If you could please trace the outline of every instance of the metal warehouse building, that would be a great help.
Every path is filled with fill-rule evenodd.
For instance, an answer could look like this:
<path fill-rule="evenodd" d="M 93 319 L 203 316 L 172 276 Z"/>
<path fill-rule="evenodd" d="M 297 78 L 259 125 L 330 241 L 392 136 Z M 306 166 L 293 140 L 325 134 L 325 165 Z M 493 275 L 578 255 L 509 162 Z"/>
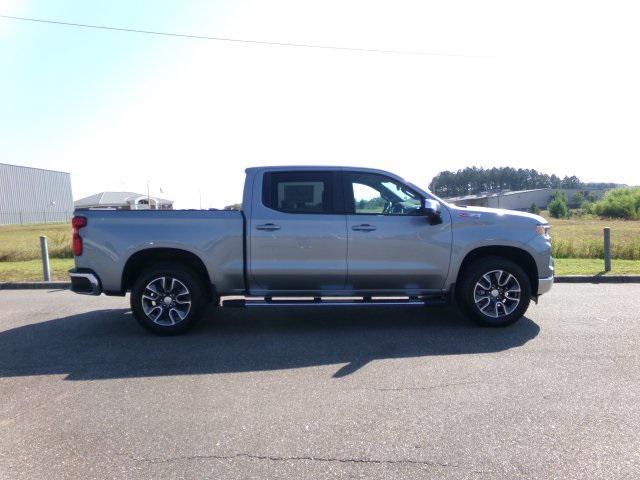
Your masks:
<path fill-rule="evenodd" d="M 0 224 L 22 224 L 59 222 L 70 221 L 73 213 L 73 202 L 70 177 L 70 173 L 0 163 Z"/>
<path fill-rule="evenodd" d="M 557 190 L 561 191 L 566 195 L 569 202 L 569 206 L 576 208 L 580 206 L 574 204 L 573 198 L 576 193 L 580 193 L 585 197 L 590 194 L 594 195 L 598 198 L 602 198 L 606 189 L 565 189 L 544 188 L 530 190 L 514 191 L 492 192 L 480 194 L 448 198 L 445 200 L 460 206 L 477 206 L 508 209 L 515 210 L 528 210 L 534 202 L 540 209 L 545 209 Z"/>

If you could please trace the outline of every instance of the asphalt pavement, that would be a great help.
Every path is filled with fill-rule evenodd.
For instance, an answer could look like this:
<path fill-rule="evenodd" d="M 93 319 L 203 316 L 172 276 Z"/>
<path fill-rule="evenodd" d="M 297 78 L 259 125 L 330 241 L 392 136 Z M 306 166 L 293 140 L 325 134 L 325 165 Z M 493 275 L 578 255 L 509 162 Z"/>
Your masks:
<path fill-rule="evenodd" d="M 126 298 L 79 296 L 67 291 L 0 290 L 0 479 L 227 479 L 422 478 L 445 479 L 517 478 L 554 479 L 640 478 L 640 285 L 556 285 L 519 323 L 505 329 L 478 328 L 450 310 L 413 307 L 350 308 L 338 307 L 247 311 L 211 309 L 196 329 L 181 337 L 156 337 L 142 330 L 131 316 Z"/>

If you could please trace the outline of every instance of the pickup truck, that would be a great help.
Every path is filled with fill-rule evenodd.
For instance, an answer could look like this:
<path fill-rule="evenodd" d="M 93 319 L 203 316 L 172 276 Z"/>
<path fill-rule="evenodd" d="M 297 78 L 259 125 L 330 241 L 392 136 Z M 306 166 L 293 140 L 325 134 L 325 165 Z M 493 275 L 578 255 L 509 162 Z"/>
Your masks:
<path fill-rule="evenodd" d="M 451 205 L 392 173 L 368 168 L 283 166 L 247 168 L 241 211 L 191 210 L 76 210 L 72 221 L 75 268 L 69 271 L 73 291 L 83 294 L 125 295 L 129 291 L 132 311 L 139 323 L 152 332 L 162 334 L 181 333 L 193 325 L 209 303 L 229 307 L 261 307 L 347 305 L 421 305 L 442 304 L 454 299 L 466 316 L 485 326 L 502 327 L 521 319 L 530 303 L 552 288 L 554 269 L 550 240 L 550 227 L 543 217 L 516 211 Z"/>

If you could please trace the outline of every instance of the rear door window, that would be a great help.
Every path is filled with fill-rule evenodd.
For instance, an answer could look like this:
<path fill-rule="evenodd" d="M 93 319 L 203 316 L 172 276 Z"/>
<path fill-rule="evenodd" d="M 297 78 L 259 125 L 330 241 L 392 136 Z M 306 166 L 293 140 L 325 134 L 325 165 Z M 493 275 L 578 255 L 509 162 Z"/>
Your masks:
<path fill-rule="evenodd" d="M 329 172 L 309 172 L 271 172 L 265 174 L 263 184 L 263 204 L 272 209 L 288 213 L 311 214 L 333 213 L 332 178 Z"/>

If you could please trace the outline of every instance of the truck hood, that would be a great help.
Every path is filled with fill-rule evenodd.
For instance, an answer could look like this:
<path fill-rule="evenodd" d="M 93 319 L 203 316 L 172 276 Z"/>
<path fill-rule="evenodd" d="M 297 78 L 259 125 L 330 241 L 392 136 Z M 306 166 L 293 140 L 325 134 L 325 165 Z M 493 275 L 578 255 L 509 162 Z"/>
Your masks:
<path fill-rule="evenodd" d="M 504 209 L 472 206 L 466 207 L 457 206 L 449 204 L 452 215 L 461 218 L 469 217 L 470 218 L 481 218 L 486 217 L 491 218 L 497 221 L 501 218 L 508 220 L 515 220 L 526 221 L 528 218 L 532 223 L 539 224 L 546 224 L 549 222 L 541 216 L 525 212 Z"/>

